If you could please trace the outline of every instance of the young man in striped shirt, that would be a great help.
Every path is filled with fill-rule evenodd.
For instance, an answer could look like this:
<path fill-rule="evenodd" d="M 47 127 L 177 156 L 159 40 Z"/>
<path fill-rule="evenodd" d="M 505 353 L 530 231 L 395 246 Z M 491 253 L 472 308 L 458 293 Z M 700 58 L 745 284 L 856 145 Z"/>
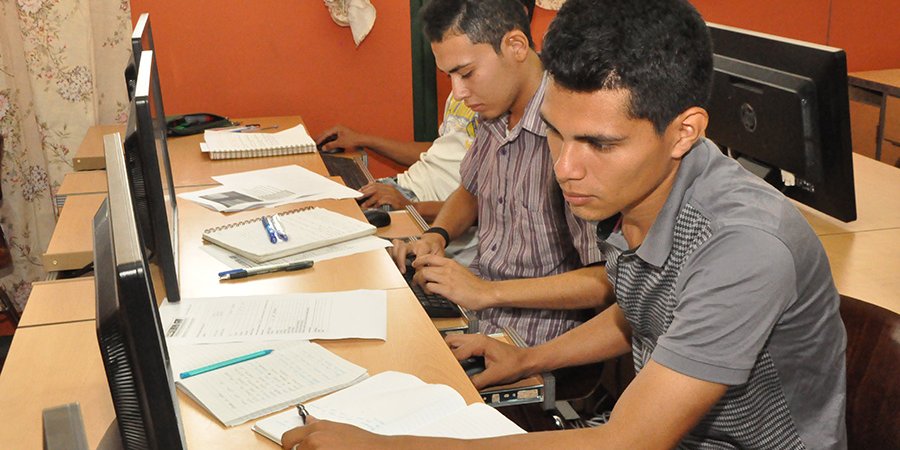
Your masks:
<path fill-rule="evenodd" d="M 539 113 L 547 81 L 539 58 L 534 49 L 525 9 L 517 0 L 433 0 L 422 9 L 425 35 L 430 39 L 438 68 L 450 76 L 454 96 L 478 114 L 480 122 L 475 141 L 461 164 L 461 186 L 448 198 L 430 229 L 412 246 L 396 245 L 394 254 L 399 267 L 404 270 L 406 253 L 415 253 L 416 283 L 478 313 L 480 330 L 489 333 L 504 327 L 514 328 L 529 346 L 545 342 L 580 324 L 585 318 L 585 309 L 603 306 L 608 299 L 600 280 L 604 274 L 591 223 L 574 217 L 566 206 L 558 184 L 554 181 L 545 125 Z M 443 256 L 445 246 L 477 222 L 478 228 L 478 252 L 469 269 Z"/>

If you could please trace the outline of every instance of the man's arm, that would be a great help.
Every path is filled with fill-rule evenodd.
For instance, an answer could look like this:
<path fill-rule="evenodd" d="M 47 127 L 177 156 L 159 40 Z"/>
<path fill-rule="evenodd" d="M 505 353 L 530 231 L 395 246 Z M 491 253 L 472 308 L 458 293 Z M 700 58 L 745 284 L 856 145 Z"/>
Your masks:
<path fill-rule="evenodd" d="M 444 228 L 449 234 L 451 241 L 462 234 L 477 221 L 477 198 L 464 188 L 460 186 L 451 194 L 441 208 L 434 221 L 432 226 Z M 418 241 L 408 244 L 395 240 L 390 252 L 401 272 L 405 272 L 405 259 L 407 254 L 414 254 L 418 256 L 433 254 L 434 255 L 444 255 L 443 251 L 447 244 L 441 235 L 434 233 L 424 233 Z"/>
<path fill-rule="evenodd" d="M 347 149 L 360 148 L 367 148 L 402 165 L 408 166 L 418 161 L 421 154 L 427 151 L 433 143 L 427 142 L 402 142 L 368 134 L 360 133 L 341 125 L 337 125 L 321 133 L 316 139 L 317 143 L 332 135 L 337 135 L 336 139 L 322 146 L 322 150 L 329 150 L 333 148 L 343 148 Z"/>
<path fill-rule="evenodd" d="M 582 309 L 610 305 L 613 301 L 612 289 L 606 278 L 605 267 L 600 265 L 586 267 L 547 277 L 493 281 L 484 280 L 474 275 L 466 268 L 451 259 L 429 255 L 415 261 L 416 282 L 428 291 L 441 295 L 460 305 L 473 310 L 479 310 L 491 307 L 512 307 L 542 309 Z"/>
<path fill-rule="evenodd" d="M 698 423 L 727 390 L 727 386 L 688 377 L 651 361 L 634 379 L 616 404 L 608 424 L 595 428 L 526 434 L 479 440 L 462 440 L 402 436 L 388 437 L 371 434 L 351 426 L 327 422 L 320 422 L 293 430 L 284 436 L 283 447 L 288 450 L 296 443 L 301 443 L 300 448 L 346 448 L 399 449 L 436 448 L 465 450 L 507 448 L 537 449 L 554 448 L 641 448 L 654 449 L 672 448 Z M 447 340 L 453 347 L 455 357 L 464 358 L 485 350 L 486 370 L 472 379 L 476 386 L 483 386 L 485 381 L 495 377 L 508 378 L 512 371 L 525 374 L 533 370 L 539 372 L 568 365 L 577 365 L 617 356 L 630 350 L 630 328 L 618 306 L 614 305 L 590 321 L 547 343 L 532 349 L 516 349 L 483 336 L 448 336 Z M 524 372 L 511 367 L 510 361 L 531 366 Z M 494 359 L 496 349 L 502 349 L 500 358 Z M 504 366 L 507 375 L 499 374 Z M 512 357 L 505 352 L 513 352 Z"/>

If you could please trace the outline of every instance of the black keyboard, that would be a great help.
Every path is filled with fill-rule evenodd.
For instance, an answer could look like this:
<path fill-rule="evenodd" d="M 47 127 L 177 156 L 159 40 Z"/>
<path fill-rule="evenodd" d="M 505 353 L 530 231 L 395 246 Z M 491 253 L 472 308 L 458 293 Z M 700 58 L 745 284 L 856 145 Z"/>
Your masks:
<path fill-rule="evenodd" d="M 419 286 L 413 282 L 413 277 L 415 273 L 415 269 L 411 266 L 411 259 L 407 259 L 406 271 L 404 278 L 409 286 L 429 317 L 434 318 L 452 318 L 461 317 L 462 314 L 458 306 L 441 295 L 435 294 L 428 294 Z"/>
<path fill-rule="evenodd" d="M 370 178 L 354 158 L 351 158 L 321 154 L 321 157 L 325 165 L 327 170 L 331 176 L 338 176 L 342 178 L 346 186 L 351 188 L 357 190 L 370 182 Z"/>

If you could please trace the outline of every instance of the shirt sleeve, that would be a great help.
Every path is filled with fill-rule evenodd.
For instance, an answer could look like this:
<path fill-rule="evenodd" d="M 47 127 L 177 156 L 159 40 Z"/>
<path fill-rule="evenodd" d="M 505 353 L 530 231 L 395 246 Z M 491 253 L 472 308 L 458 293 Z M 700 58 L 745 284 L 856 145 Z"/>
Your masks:
<path fill-rule="evenodd" d="M 468 191 L 473 194 L 477 192 L 478 169 L 481 164 L 483 157 L 485 143 L 490 141 L 490 137 L 486 135 L 485 127 L 478 127 L 475 135 L 475 139 L 470 148 L 466 153 L 461 163 L 460 170 L 461 179 L 460 184 Z"/>
<path fill-rule="evenodd" d="M 694 253 L 680 273 L 675 289 L 677 302 L 670 327 L 659 339 L 652 355 L 654 361 L 680 373 L 703 380 L 730 385 L 742 384 L 747 381 L 758 357 L 782 313 L 796 298 L 796 272 L 792 254 L 785 244 L 774 236 L 761 230 L 747 226 L 731 226 L 719 232 Z"/>
<path fill-rule="evenodd" d="M 565 209 L 566 221 L 573 240 L 573 244 L 579 254 L 582 264 L 586 266 L 594 264 L 603 261 L 603 258 L 599 248 L 596 232 L 596 223 L 581 219 L 573 214 L 567 203 Z"/>

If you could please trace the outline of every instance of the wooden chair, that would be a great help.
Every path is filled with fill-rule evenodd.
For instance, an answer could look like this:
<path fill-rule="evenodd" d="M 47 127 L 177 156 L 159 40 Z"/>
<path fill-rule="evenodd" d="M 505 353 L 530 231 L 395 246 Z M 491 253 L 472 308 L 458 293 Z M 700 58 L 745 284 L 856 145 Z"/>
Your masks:
<path fill-rule="evenodd" d="M 900 378 L 900 315 L 883 308 L 843 295 L 841 299 L 840 312 L 847 331 L 847 349 L 846 353 L 847 393 L 846 417 L 848 446 L 851 449 L 900 448 Z"/>

